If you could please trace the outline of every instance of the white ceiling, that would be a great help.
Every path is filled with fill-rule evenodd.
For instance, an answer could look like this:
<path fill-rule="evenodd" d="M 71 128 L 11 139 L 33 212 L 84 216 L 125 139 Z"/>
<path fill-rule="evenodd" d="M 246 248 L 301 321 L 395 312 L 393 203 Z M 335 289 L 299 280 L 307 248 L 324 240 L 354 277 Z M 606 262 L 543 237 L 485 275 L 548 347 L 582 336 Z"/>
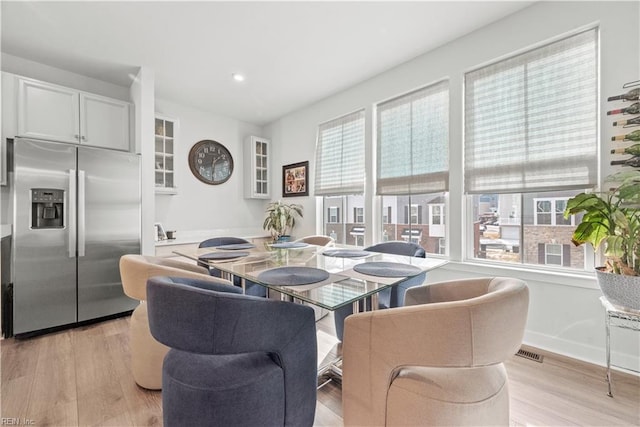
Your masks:
<path fill-rule="evenodd" d="M 1 6 L 1 39 L 3 52 L 128 87 L 139 66 L 148 66 L 155 71 L 156 97 L 252 123 L 262 125 L 380 73 L 529 5 L 532 1 L 312 2 L 204 2 L 132 2 L 14 2 L 3 0 Z M 233 81 L 230 75 L 235 72 L 246 74 L 246 81 L 240 84 Z"/>

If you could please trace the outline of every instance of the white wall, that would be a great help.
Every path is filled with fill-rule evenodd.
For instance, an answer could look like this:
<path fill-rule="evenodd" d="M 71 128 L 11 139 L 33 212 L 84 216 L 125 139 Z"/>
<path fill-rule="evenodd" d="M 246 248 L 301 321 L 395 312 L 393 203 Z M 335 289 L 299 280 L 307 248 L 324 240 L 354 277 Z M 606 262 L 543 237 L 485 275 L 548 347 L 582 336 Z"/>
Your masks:
<path fill-rule="evenodd" d="M 309 159 L 313 174 L 316 130 L 319 123 L 362 108 L 366 109 L 367 143 L 366 164 L 372 164 L 373 138 L 372 106 L 380 101 L 445 78 L 450 78 L 450 174 L 449 243 L 452 264 L 428 276 L 431 281 L 451 278 L 501 274 L 525 278 L 531 287 L 531 302 L 525 341 L 536 346 L 600 364 L 604 364 L 604 333 L 603 312 L 598 300 L 600 294 L 592 274 L 581 276 L 552 275 L 540 272 L 530 273 L 521 268 L 501 269 L 464 262 L 464 205 L 462 172 L 463 146 L 463 79 L 465 71 L 571 32 L 598 24 L 600 29 L 602 112 L 607 110 L 606 96 L 621 93 L 623 83 L 640 78 L 640 42 L 638 20 L 640 16 L 640 4 L 636 2 L 539 2 L 519 12 L 317 103 L 294 112 L 265 127 L 265 136 L 272 138 L 277 159 L 283 164 Z M 614 357 L 629 367 L 640 368 L 638 333 L 613 342 Z M 316 232 L 315 199 L 310 197 L 302 199 L 306 215 L 299 228 L 301 233 L 310 234 Z M 367 229 L 369 242 L 381 240 L 374 229 L 376 210 L 372 211 L 375 202 L 373 197 L 368 197 Z M 372 195 L 374 176 L 367 170 L 367 192 Z M 601 131 L 603 141 L 607 140 L 610 130 L 603 125 Z M 603 160 L 609 147 L 604 143 L 600 145 Z M 272 178 L 279 179 L 277 167 Z M 309 187 L 313 195 L 313 181 Z"/>
<path fill-rule="evenodd" d="M 7 72 L 72 88 L 83 91 L 130 102 L 129 88 L 117 85 L 50 66 L 5 53 L 2 53 L 2 71 Z"/>
<path fill-rule="evenodd" d="M 177 195 L 155 195 L 155 220 L 162 223 L 165 230 L 177 230 L 179 236 L 185 231 L 211 230 L 224 228 L 233 229 L 261 229 L 267 202 L 263 200 L 245 199 L 243 193 L 244 164 L 243 159 L 243 140 L 250 135 L 262 136 L 262 129 L 258 126 L 180 105 L 164 100 L 156 99 L 156 113 L 179 120 L 179 129 L 175 145 L 175 184 L 178 188 Z M 194 144 L 203 139 L 215 140 L 223 144 L 230 152 L 234 160 L 234 170 L 229 180 L 221 185 L 208 185 L 200 181 L 191 173 L 188 163 L 188 152 Z"/>

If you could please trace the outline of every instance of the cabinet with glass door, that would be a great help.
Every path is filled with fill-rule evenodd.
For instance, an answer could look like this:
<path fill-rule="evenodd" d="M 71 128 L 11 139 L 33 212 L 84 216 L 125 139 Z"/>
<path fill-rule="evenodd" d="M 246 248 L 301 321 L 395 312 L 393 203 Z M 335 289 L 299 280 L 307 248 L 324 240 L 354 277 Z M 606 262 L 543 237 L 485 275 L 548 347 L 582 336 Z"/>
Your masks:
<path fill-rule="evenodd" d="M 270 198 L 270 192 L 269 175 L 270 171 L 269 162 L 269 150 L 270 140 L 255 136 L 250 136 L 245 139 L 244 155 L 245 165 L 244 188 L 245 198 L 249 198 L 266 199 Z"/>
<path fill-rule="evenodd" d="M 177 194 L 177 189 L 175 181 L 174 164 L 175 142 L 177 127 L 177 122 L 176 120 L 160 116 L 156 116 L 155 121 L 155 185 L 156 193 L 163 194 Z"/>

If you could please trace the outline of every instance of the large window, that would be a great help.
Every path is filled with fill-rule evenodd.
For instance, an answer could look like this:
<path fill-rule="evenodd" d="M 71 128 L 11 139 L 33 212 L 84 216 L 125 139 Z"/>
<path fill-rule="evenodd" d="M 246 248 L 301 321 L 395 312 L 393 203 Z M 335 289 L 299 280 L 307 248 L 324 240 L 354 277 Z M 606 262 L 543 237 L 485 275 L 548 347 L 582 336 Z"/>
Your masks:
<path fill-rule="evenodd" d="M 347 244 L 364 245 L 364 201 L 363 197 L 365 173 L 364 154 L 364 110 L 362 110 L 319 125 L 316 150 L 315 189 L 315 195 L 323 197 L 324 227 L 324 234 L 333 238 L 338 243 Z M 352 217 L 347 214 L 353 212 Z"/>
<path fill-rule="evenodd" d="M 563 212 L 568 198 L 597 184 L 597 140 L 598 135 L 597 116 L 597 30 L 592 29 L 465 74 L 465 192 L 469 195 L 470 217 L 473 223 L 473 257 L 490 259 L 496 261 L 565 266 L 584 268 L 584 248 L 573 248 L 570 242 L 575 218 L 564 219 Z"/>
<path fill-rule="evenodd" d="M 383 240 L 404 240 L 421 244 L 429 253 L 442 253 L 445 248 L 440 246 L 441 239 L 444 235 L 444 195 L 448 188 L 449 169 L 448 150 L 448 123 L 449 97 L 448 82 L 444 81 L 398 97 L 377 105 L 377 166 L 376 193 L 382 196 L 382 232 Z M 435 228 L 431 226 L 431 216 L 435 205 L 439 206 L 436 210 L 436 221 L 441 221 Z"/>

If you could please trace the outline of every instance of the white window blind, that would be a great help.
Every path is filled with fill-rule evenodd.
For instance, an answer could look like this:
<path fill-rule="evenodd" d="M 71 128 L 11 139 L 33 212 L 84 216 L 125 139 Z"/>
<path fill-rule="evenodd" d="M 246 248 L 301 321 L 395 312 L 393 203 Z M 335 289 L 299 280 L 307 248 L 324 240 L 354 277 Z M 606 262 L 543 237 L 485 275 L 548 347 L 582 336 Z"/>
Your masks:
<path fill-rule="evenodd" d="M 448 80 L 433 85 L 382 103 L 377 106 L 377 195 L 403 195 L 448 191 L 448 127 L 449 93 Z"/>
<path fill-rule="evenodd" d="M 572 189 L 594 187 L 597 183 L 597 29 L 592 29 L 465 74 L 465 192 L 469 194 L 493 192 L 504 193 L 542 191 L 552 189 Z"/>
<path fill-rule="evenodd" d="M 362 110 L 319 125 L 316 153 L 315 195 L 341 195 L 364 194 L 365 171 L 364 164 L 364 110 Z"/>

